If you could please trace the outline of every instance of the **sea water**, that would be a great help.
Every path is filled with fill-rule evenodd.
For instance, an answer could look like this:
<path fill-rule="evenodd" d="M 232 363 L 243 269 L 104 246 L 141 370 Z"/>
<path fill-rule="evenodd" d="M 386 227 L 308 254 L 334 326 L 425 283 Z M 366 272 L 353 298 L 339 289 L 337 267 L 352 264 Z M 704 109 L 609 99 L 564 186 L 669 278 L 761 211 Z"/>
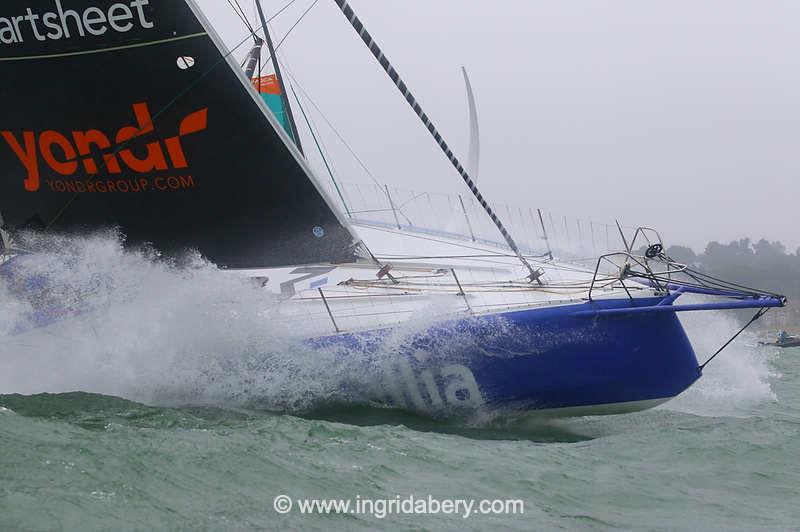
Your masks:
<path fill-rule="evenodd" d="M 71 325 L 40 335 L 15 334 L 30 308 L 0 281 L 0 530 L 373 530 L 377 528 L 442 530 L 657 529 L 749 530 L 800 528 L 800 351 L 761 347 L 746 333 L 709 365 L 702 379 L 683 395 L 657 409 L 631 415 L 547 420 L 527 413 L 444 419 L 375 407 L 367 393 L 377 377 L 305 346 L 300 332 L 268 318 L 273 302 L 236 277 L 223 276 L 199 257 L 188 256 L 179 263 L 164 260 L 150 250 L 125 251 L 114 234 L 45 243 L 49 252 L 37 268 L 60 281 L 59 300 L 91 303 L 92 309 Z M 700 359 L 711 354 L 738 329 L 737 322 L 722 313 L 681 316 Z M 350 501 L 349 511 L 302 513 L 299 502 L 317 499 Z M 488 502 L 487 512 L 445 511 L 445 501 Z M 277 503 L 280 495 L 293 501 L 289 513 Z M 521 500 L 521 509 L 490 504 Z"/>

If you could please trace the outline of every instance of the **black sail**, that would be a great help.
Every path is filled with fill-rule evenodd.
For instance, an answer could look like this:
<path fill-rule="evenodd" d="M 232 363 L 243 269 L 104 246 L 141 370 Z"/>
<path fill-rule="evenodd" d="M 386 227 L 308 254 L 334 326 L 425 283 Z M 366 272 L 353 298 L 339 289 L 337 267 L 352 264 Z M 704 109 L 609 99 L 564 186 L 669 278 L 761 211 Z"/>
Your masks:
<path fill-rule="evenodd" d="M 207 22 L 191 0 L 4 0 L 0 5 L 0 211 L 9 230 L 30 227 L 65 233 L 117 226 L 132 244 L 148 242 L 166 253 L 194 248 L 219 265 L 239 268 L 354 261 L 355 238 L 312 178 L 306 165 L 237 66 L 223 51 Z"/>

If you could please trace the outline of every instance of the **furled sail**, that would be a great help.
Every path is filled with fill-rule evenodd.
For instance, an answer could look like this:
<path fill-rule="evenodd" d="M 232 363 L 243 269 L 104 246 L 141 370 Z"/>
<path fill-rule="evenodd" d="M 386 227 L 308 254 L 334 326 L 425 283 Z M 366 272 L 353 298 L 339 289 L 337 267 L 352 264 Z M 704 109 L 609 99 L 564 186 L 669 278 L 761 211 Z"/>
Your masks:
<path fill-rule="evenodd" d="M 292 130 L 284 104 L 281 87 L 275 74 L 271 74 L 258 77 L 253 79 L 254 86 L 287 134 L 291 137 L 293 136 Z"/>
<path fill-rule="evenodd" d="M 118 226 L 130 243 L 149 242 L 166 253 L 195 248 L 215 263 L 229 267 L 260 267 L 354 260 L 356 239 L 313 178 L 305 162 L 206 21 L 192 0 L 4 0 L 0 6 L 0 141 L 0 205 L 7 228 L 37 227 L 62 232 Z"/>

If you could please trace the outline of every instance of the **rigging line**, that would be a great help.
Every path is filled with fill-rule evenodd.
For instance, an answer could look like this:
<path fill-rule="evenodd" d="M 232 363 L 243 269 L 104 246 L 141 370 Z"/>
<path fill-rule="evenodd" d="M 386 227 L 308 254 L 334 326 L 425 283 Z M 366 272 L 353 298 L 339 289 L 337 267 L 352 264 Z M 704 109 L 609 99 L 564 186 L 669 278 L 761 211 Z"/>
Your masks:
<path fill-rule="evenodd" d="M 326 158 L 331 165 L 331 169 L 335 175 L 335 166 L 333 163 L 333 158 L 324 140 L 312 114 L 308 111 L 307 117 L 310 124 L 309 128 L 312 134 L 316 135 L 322 151 L 321 155 Z M 294 92 L 297 84 L 294 76 L 290 76 L 292 79 L 287 79 L 287 83 L 292 84 L 292 90 L 296 100 L 298 101 L 298 105 L 303 106 L 299 98 L 300 95 Z M 292 74 L 292 70 L 291 66 L 283 61 L 280 61 L 282 70 L 288 75 Z"/>
<path fill-rule="evenodd" d="M 751 325 L 769 311 L 769 308 L 760 308 L 756 313 L 750 320 L 707 360 L 697 368 L 702 372 L 705 367 L 730 344 L 743 332 Z"/>
<path fill-rule="evenodd" d="M 464 258 L 477 264 L 475 265 L 466 266 L 467 269 L 478 268 L 484 268 L 486 264 L 492 265 L 492 269 L 498 269 L 509 270 L 513 268 L 515 264 L 501 259 L 513 259 L 516 263 L 516 256 L 513 255 L 496 258 L 489 256 L 486 258 L 465 256 Z M 393 257 L 379 256 L 379 259 L 387 262 L 396 261 L 408 261 L 409 265 L 414 266 L 423 267 L 428 265 L 423 263 L 419 264 L 412 264 L 412 261 L 419 260 L 423 260 L 426 258 L 408 257 Z M 525 281 L 524 286 L 528 287 L 532 286 Z M 440 257 L 434 257 L 427 260 L 436 260 Z M 449 257 L 442 257 L 443 261 L 449 259 Z M 436 267 L 445 267 L 442 265 L 433 265 Z M 554 286 L 548 283 L 547 286 Z M 540 287 L 535 288 L 540 289 Z"/>
<path fill-rule="evenodd" d="M 469 255 L 435 255 L 427 256 L 403 255 L 381 256 L 385 260 L 422 260 L 445 259 L 469 259 L 492 258 L 498 258 L 498 255 L 490 254 L 471 254 Z M 516 258 L 515 255 L 502 255 L 503 258 Z M 539 256 L 533 256 L 529 258 L 542 258 L 547 256 L 546 254 Z"/>
<path fill-rule="evenodd" d="M 208 76 L 220 65 L 224 63 L 243 45 L 251 38 L 247 36 L 225 54 L 219 48 L 220 58 L 196 79 L 190 83 L 182 90 L 177 93 L 173 99 L 168 102 L 152 116 L 150 124 L 154 124 L 156 119 L 158 118 L 171 108 L 185 95 L 189 92 Z M 45 229 L 50 229 L 76 200 L 81 194 L 76 192 L 56 214 L 52 220 L 45 227 Z M 132 143 L 138 137 L 134 137 L 129 140 L 117 145 L 112 154 L 116 155 Z M 273 19 L 297 0 L 292 0 L 269 20 Z M 108 169 L 107 162 L 110 159 L 103 157 L 103 163 L 107 171 Z"/>
<path fill-rule="evenodd" d="M 348 217 L 352 219 L 354 213 L 349 206 L 342 187 L 336 178 L 333 164 L 329 162 L 332 158 L 328 149 L 311 114 L 307 113 L 295 89 L 295 86 L 305 94 L 293 74 L 291 67 L 281 61 L 282 69 L 291 77 L 288 81 L 293 95 L 300 109 L 309 131 L 315 143 L 333 184 L 337 194 L 342 203 Z"/>
<path fill-rule="evenodd" d="M 314 0 L 313 2 L 290 28 L 284 35 L 275 47 L 276 52 L 291 34 L 295 28 L 299 25 L 308 14 L 317 4 L 320 0 Z M 264 62 L 262 69 L 273 59 L 271 55 L 268 55 Z M 260 77 L 262 73 L 260 69 L 259 75 Z"/>
<path fill-rule="evenodd" d="M 415 234 L 411 234 L 406 232 L 401 232 L 371 225 L 365 224 L 368 228 L 376 231 L 389 233 L 392 234 L 400 234 L 414 238 L 451 245 L 457 247 L 479 251 L 487 252 L 485 248 L 480 248 L 459 243 L 442 240 Z M 508 254 L 496 251 L 495 256 L 502 257 L 508 257 Z M 493 253 L 490 250 L 489 253 Z"/>
<path fill-rule="evenodd" d="M 488 263 L 492 269 L 500 269 L 507 270 L 512 269 L 514 265 L 508 262 L 497 259 L 485 258 L 477 258 L 467 257 L 467 259 L 473 261 L 476 265 L 465 266 L 466 269 L 479 268 L 485 268 Z M 415 257 L 411 257 L 407 258 L 403 257 L 392 257 L 378 256 L 379 259 L 387 262 L 396 261 L 409 261 L 409 265 L 420 267 L 425 266 L 425 264 L 411 264 L 410 262 L 418 259 Z M 445 266 L 443 265 L 435 265 L 437 269 Z M 515 256 L 511 256 L 510 258 L 517 260 Z M 530 286 L 527 282 L 525 286 Z M 510 257 L 501 257 L 505 259 Z M 437 260 L 435 258 L 430 260 Z"/>
<path fill-rule="evenodd" d="M 697 284 L 684 279 L 670 279 L 669 277 L 665 277 L 663 273 L 654 274 L 638 273 L 634 272 L 630 277 L 652 280 L 661 281 L 666 284 L 673 283 L 682 286 L 693 288 L 718 289 L 730 292 L 736 292 L 735 288 L 721 284 L 715 286 L 701 283 Z M 740 292 L 741 295 L 751 296 L 760 294 L 745 292 Z"/>
<path fill-rule="evenodd" d="M 381 213 L 392 212 L 392 210 L 390 209 L 372 209 L 368 210 L 350 211 L 353 213 L 351 214 L 356 214 L 375 213 Z"/>
<path fill-rule="evenodd" d="M 745 293 L 750 296 L 754 296 L 766 294 L 775 297 L 780 297 L 780 294 L 766 292 L 762 292 L 756 289 L 712 277 L 690 269 L 680 272 L 685 274 L 699 283 L 699 285 L 695 285 L 683 279 L 677 281 L 681 283 L 693 286 L 698 286 L 704 288 L 715 288 L 732 291 L 737 291 Z"/>
<path fill-rule="evenodd" d="M 249 25 L 246 19 L 242 14 L 241 7 L 238 3 L 234 4 L 233 0 L 226 0 L 231 8 L 242 21 L 245 26 L 249 26 Z"/>
<path fill-rule="evenodd" d="M 268 18 L 266 20 L 267 23 L 271 22 L 274 20 L 295 3 L 298 1 L 296 0 L 291 0 L 280 9 Z M 258 27 L 254 27 L 252 33 L 254 34 L 263 29 L 263 25 L 259 25 Z M 240 45 L 235 48 L 237 48 L 242 45 Z"/>
<path fill-rule="evenodd" d="M 261 0 L 254 0 L 255 5 L 259 18 L 262 23 L 262 32 L 264 36 L 264 41 L 271 57 L 275 57 L 273 63 L 275 76 L 280 90 L 280 97 L 283 107 L 284 118 L 288 124 L 287 132 L 302 156 L 304 156 L 304 152 L 296 123 L 290 102 L 287 88 L 282 73 L 279 62 L 275 56 L 277 55 L 276 49 L 265 17 Z"/>
<path fill-rule="evenodd" d="M 521 253 L 515 241 L 476 186 L 474 182 L 452 151 L 433 123 L 424 111 L 396 70 L 366 29 L 346 0 L 333 0 L 345 17 L 409 104 L 422 122 L 475 197 L 480 203 L 519 260 L 528 271 L 530 282 L 536 281 L 541 284 L 541 272 L 534 269 Z"/>
<path fill-rule="evenodd" d="M 360 157 L 359 157 L 351 146 L 327 117 L 310 95 L 306 92 L 293 74 L 289 71 L 289 75 L 300 91 L 303 95 L 319 114 L 346 148 L 356 161 L 370 178 L 377 187 L 382 188 L 383 186 L 380 182 L 369 169 Z"/>
<path fill-rule="evenodd" d="M 290 82 L 289 87 L 297 103 L 303 117 L 306 123 L 322 159 L 329 176 L 332 182 L 346 212 L 348 217 L 352 218 L 352 215 L 330 166 L 324 154 L 320 143 L 315 134 L 305 110 L 292 84 Z"/>
<path fill-rule="evenodd" d="M 733 283 L 727 284 L 722 283 L 700 284 L 695 284 L 683 279 L 675 279 L 668 277 L 664 277 L 663 273 L 653 275 L 641 274 L 634 274 L 633 277 L 661 281 L 666 284 L 673 283 L 683 286 L 697 288 L 707 288 L 717 289 L 731 293 L 731 297 L 752 298 L 750 297 L 768 296 L 774 298 L 786 299 L 785 297 L 778 294 L 774 294 L 767 292 L 758 292 L 757 290 L 744 287 L 739 287 Z"/>
<path fill-rule="evenodd" d="M 704 279 L 709 282 L 717 282 L 729 287 L 735 287 L 745 291 L 751 292 L 754 294 L 766 294 L 778 297 L 782 294 L 757 289 L 736 283 L 727 281 L 693 269 L 688 269 L 687 271 L 691 272 L 701 279 Z"/>
<path fill-rule="evenodd" d="M 295 84 L 289 83 L 289 87 L 299 107 L 322 158 L 328 171 L 332 181 L 349 217 L 352 217 L 351 213 L 330 167 L 325 156 L 322 144 L 318 139 L 315 133 L 310 120 L 297 94 L 294 89 L 294 84 L 298 85 L 302 92 L 302 90 L 293 74 L 288 66 L 285 70 Z M 373 253 L 362 238 L 354 247 L 359 247 L 368 254 L 370 259 L 381 268 L 385 266 Z M 396 282 L 393 277 L 389 272 L 388 277 L 392 282 Z M 286 39 L 281 39 L 281 43 Z M 318 3 L 315 0 L 314 4 Z"/>
<path fill-rule="evenodd" d="M 425 194 L 429 194 L 426 192 L 421 192 L 405 202 L 398 206 L 397 207 L 398 210 L 400 210 L 404 207 L 413 202 L 421 197 L 427 195 Z"/>
<path fill-rule="evenodd" d="M 315 109 L 355 160 L 373 182 L 383 195 L 386 195 L 384 187 L 354 150 L 317 104 L 307 91 L 303 87 L 291 71 L 286 72 L 305 98 Z M 413 225 L 407 215 L 401 210 L 399 210 L 400 214 L 405 218 L 409 225 Z M 392 199 L 387 196 L 387 199 Z"/>
<path fill-rule="evenodd" d="M 238 17 L 243 23 L 250 32 L 254 38 L 255 36 L 255 31 L 251 24 L 245 15 L 244 12 L 238 2 L 238 0 L 235 0 L 237 5 L 234 5 L 233 0 L 227 0 L 227 2 Z"/>
<path fill-rule="evenodd" d="M 367 225 L 368 228 L 376 231 L 394 234 L 401 234 L 413 238 L 439 243 L 445 244 L 465 249 L 469 249 L 479 251 L 490 254 L 495 257 L 517 259 L 518 256 L 500 252 L 493 252 L 489 250 L 455 242 L 446 241 L 420 235 L 403 232 L 376 227 L 371 225 Z M 525 257 L 538 263 L 547 264 L 549 268 L 551 265 L 549 261 L 545 260 L 546 261 L 537 260 L 537 256 L 530 255 Z M 584 272 L 584 270 L 573 270 L 576 271 Z"/>
<path fill-rule="evenodd" d="M 234 0 L 235 3 L 241 13 L 244 20 L 249 29 L 253 29 L 251 24 L 244 9 L 242 7 L 239 1 L 240 0 Z M 255 31 L 252 31 L 253 34 L 255 34 Z"/>
<path fill-rule="evenodd" d="M 267 22 L 271 22 L 297 1 L 298 0 L 291 0 L 279 10 L 277 12 L 267 19 Z M 255 30 L 257 31 L 262 29 L 261 25 Z"/>

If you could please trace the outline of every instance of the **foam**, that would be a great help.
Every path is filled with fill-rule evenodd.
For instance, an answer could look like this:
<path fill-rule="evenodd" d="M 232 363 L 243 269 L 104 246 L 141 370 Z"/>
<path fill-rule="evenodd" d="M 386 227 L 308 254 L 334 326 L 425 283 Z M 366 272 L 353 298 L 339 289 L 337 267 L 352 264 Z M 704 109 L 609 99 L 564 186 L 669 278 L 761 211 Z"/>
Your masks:
<path fill-rule="evenodd" d="M 665 404 L 662 408 L 699 415 L 715 416 L 719 415 L 748 416 L 756 406 L 765 402 L 778 400 L 771 387 L 770 380 L 777 376 L 772 367 L 772 361 L 775 355 L 774 350 L 759 345 L 754 334 L 749 329 L 741 335 L 707 366 L 701 379 L 679 397 Z M 704 362 L 741 327 L 741 323 L 731 314 L 720 312 L 691 312 L 681 314 L 681 320 L 691 340 L 700 363 Z"/>
<path fill-rule="evenodd" d="M 29 303 L 13 296 L 7 282 L 0 279 L 0 357 L 4 366 L 0 376 L 0 394 L 64 393 L 73 391 L 106 394 L 147 403 L 247 403 L 255 401 L 267 408 L 288 411 L 306 410 L 326 401 L 369 402 L 382 399 L 386 367 L 417 333 L 423 330 L 452 303 L 436 298 L 411 321 L 392 334 L 379 354 L 369 351 L 368 346 L 349 348 L 310 346 L 299 319 L 291 323 L 271 319 L 278 299 L 239 276 L 227 274 L 196 255 L 188 254 L 179 261 L 167 261 L 151 250 L 124 250 L 121 236 L 114 233 L 100 233 L 78 238 L 29 236 L 23 244 L 38 250 L 35 260 L 25 260 L 25 278 L 44 275 L 54 287 L 46 297 L 87 311 L 44 328 L 35 329 L 19 335 L 12 334 L 32 308 Z"/>
<path fill-rule="evenodd" d="M 188 254 L 176 262 L 165 260 L 150 249 L 125 250 L 120 234 L 100 233 L 78 238 L 30 236 L 25 244 L 41 250 L 34 261 L 26 261 L 26 277 L 46 276 L 55 287 L 47 296 L 69 306 L 88 306 L 89 311 L 46 328 L 13 335 L 32 305 L 14 296 L 7 282 L 0 277 L 0 348 L 0 394 L 61 393 L 75 391 L 106 394 L 147 403 L 258 403 L 267 408 L 290 412 L 303 411 L 329 403 L 376 403 L 386 398 L 386 377 L 397 374 L 393 366 L 420 334 L 461 303 L 452 298 L 432 297 L 414 316 L 381 339 L 381 349 L 377 352 L 365 341 L 363 345 L 310 347 L 300 321 L 288 323 L 272 319 L 278 300 L 239 276 L 229 275 L 196 255 Z M 706 368 L 704 377 L 684 394 L 661 408 L 703 415 L 747 415 L 756 404 L 777 399 L 770 386 L 772 350 L 756 347 L 754 338 L 745 333 Z M 686 313 L 681 316 L 701 363 L 740 327 L 731 316 L 720 313 Z M 436 349 L 456 351 L 475 339 L 462 330 Z M 503 326 L 496 324 L 473 332 L 480 335 L 504 334 Z"/>

